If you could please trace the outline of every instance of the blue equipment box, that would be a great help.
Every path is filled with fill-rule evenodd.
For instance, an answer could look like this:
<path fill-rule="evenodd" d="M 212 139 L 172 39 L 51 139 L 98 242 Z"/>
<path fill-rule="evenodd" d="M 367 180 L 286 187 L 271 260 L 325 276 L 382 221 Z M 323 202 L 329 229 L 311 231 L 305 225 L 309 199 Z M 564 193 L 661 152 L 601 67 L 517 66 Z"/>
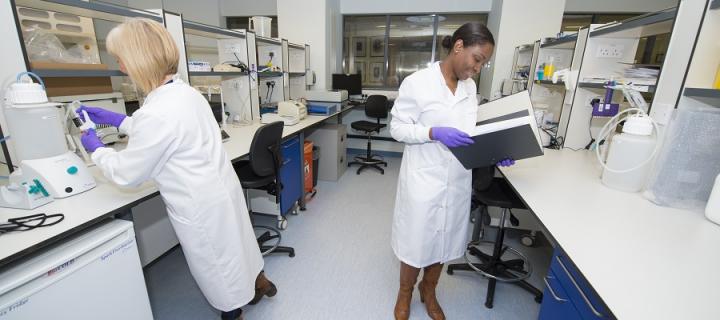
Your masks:
<path fill-rule="evenodd" d="M 308 101 L 307 105 L 307 110 L 309 114 L 320 115 L 328 115 L 326 116 L 332 115 L 338 112 L 340 108 L 341 103 L 329 102 Z"/>

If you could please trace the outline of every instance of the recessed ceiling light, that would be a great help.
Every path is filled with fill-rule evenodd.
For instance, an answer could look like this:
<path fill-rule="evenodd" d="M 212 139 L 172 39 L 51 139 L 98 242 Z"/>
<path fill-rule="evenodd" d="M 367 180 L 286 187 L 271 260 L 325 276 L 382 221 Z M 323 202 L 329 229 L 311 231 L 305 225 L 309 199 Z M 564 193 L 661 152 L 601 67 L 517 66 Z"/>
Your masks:
<path fill-rule="evenodd" d="M 409 22 L 421 24 L 430 24 L 434 22 L 434 16 L 436 15 L 424 15 L 420 16 L 410 16 L 405 19 Z M 442 16 L 436 16 L 438 17 L 438 21 L 441 22 L 446 20 L 446 17 Z"/>

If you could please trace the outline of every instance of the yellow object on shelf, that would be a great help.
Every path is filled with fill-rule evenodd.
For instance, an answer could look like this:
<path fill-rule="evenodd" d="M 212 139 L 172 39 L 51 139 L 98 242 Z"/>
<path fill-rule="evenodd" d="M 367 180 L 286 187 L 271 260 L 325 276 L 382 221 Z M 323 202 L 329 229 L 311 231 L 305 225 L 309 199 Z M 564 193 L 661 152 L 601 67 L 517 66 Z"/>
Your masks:
<path fill-rule="evenodd" d="M 717 70 L 713 87 L 715 89 L 720 90 L 720 65 L 719 65 Z"/>
<path fill-rule="evenodd" d="M 546 64 L 543 71 L 544 73 L 544 77 L 547 79 L 551 79 L 553 75 L 555 70 L 554 63 L 554 57 L 550 57 L 549 63 Z"/>

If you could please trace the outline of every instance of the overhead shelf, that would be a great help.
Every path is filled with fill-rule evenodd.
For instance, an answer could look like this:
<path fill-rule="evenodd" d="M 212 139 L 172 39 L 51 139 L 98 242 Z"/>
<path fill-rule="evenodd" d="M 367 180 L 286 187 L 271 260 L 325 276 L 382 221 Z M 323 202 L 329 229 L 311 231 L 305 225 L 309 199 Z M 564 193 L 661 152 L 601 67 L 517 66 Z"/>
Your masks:
<path fill-rule="evenodd" d="M 671 32 L 672 28 L 673 22 L 677 14 L 677 7 L 661 11 L 650 13 L 629 19 L 613 24 L 595 29 L 590 32 L 590 37 L 596 37 L 600 36 L 607 37 L 623 38 L 642 37 Z"/>
<path fill-rule="evenodd" d="M 572 43 L 573 45 L 577 40 L 577 34 L 573 34 L 573 35 L 566 36 L 561 38 L 554 39 L 542 44 L 541 43 L 541 48 L 545 48 L 554 47 L 564 44 L 568 44 Z M 574 45 L 573 46 L 568 48 L 569 49 L 573 49 Z"/>
<path fill-rule="evenodd" d="M 125 7 L 104 2 L 77 0 L 46 0 L 42 1 L 34 0 L 15 0 L 15 6 L 32 8 L 64 13 L 85 17 L 118 22 L 120 23 L 125 21 L 127 17 L 131 17 L 146 18 L 160 22 L 164 21 L 160 15 L 153 12 Z"/>
<path fill-rule="evenodd" d="M 581 88 L 594 89 L 605 89 L 605 83 L 595 82 L 580 82 L 577 86 Z M 643 92 L 652 93 L 656 92 L 655 91 L 656 87 L 655 85 L 635 84 L 633 86 L 642 89 L 637 91 Z M 643 88 L 645 89 L 643 91 L 642 88 Z"/>
<path fill-rule="evenodd" d="M 303 50 L 305 49 L 305 46 L 300 44 L 287 43 L 289 44 L 287 45 L 291 48 L 293 48 Z"/>
<path fill-rule="evenodd" d="M 698 100 L 706 104 L 711 105 L 716 107 L 720 107 L 720 90 L 716 89 L 692 88 L 684 88 L 684 96 Z"/>
<path fill-rule="evenodd" d="M 33 69 L 31 71 L 41 77 L 100 77 L 123 76 L 128 76 L 119 70 L 82 70 L 60 69 Z"/>
<path fill-rule="evenodd" d="M 554 83 L 550 80 L 536 80 L 536 82 L 541 84 L 550 85 L 564 86 L 564 82 L 560 80 L 559 79 L 557 83 Z"/>
<path fill-rule="evenodd" d="M 213 38 L 245 38 L 245 34 L 242 32 L 230 30 L 195 22 L 189 21 L 183 21 L 183 25 L 187 33 L 195 35 Z"/>
<path fill-rule="evenodd" d="M 281 72 L 259 72 L 257 73 L 259 78 L 266 78 L 279 77 L 283 76 L 283 73 Z"/>
<path fill-rule="evenodd" d="M 257 42 L 261 42 L 263 43 L 277 45 L 281 45 L 282 43 L 283 42 L 279 39 L 270 38 L 260 37 L 258 36 L 256 39 Z"/>
<path fill-rule="evenodd" d="M 518 48 L 520 52 L 530 51 L 530 50 L 534 49 L 534 46 L 532 45 L 522 45 L 524 46 L 519 46 Z"/>
<path fill-rule="evenodd" d="M 307 74 L 304 72 L 289 72 L 289 76 L 303 76 Z"/>
<path fill-rule="evenodd" d="M 190 71 L 188 76 L 242 76 L 250 74 L 247 72 L 236 71 L 226 72 L 214 72 L 194 71 Z"/>

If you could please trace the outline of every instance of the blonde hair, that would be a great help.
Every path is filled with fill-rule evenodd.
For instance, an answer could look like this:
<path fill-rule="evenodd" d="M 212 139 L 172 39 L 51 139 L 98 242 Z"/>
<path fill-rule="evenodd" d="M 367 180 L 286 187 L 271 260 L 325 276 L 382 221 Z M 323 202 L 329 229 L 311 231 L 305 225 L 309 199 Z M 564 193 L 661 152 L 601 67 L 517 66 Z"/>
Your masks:
<path fill-rule="evenodd" d="M 107 51 L 121 61 L 124 65 L 128 75 L 140 90 L 145 94 L 162 85 L 166 76 L 177 73 L 179 61 L 179 52 L 172 37 L 162 24 L 146 18 L 132 18 L 112 29 L 106 39 Z"/>

